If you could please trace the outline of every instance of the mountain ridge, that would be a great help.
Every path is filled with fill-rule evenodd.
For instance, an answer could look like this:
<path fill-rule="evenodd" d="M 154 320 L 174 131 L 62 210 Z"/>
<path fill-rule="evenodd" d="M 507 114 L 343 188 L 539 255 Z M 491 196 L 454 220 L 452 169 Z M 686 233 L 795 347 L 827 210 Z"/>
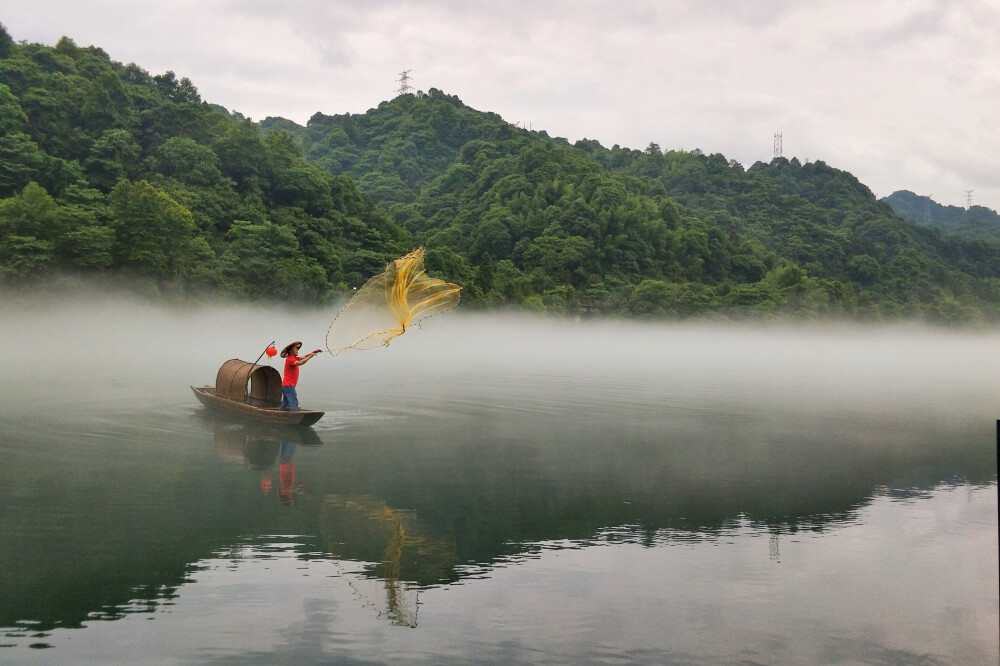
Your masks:
<path fill-rule="evenodd" d="M 964 208 L 939 204 L 929 197 L 918 195 L 907 190 L 898 190 L 882 200 L 887 202 L 898 215 L 916 224 L 938 229 L 945 233 L 949 233 L 970 239 L 982 239 L 1000 242 L 1000 213 L 985 206 L 971 206 Z"/>
<path fill-rule="evenodd" d="M 758 313 L 778 311 L 864 311 L 874 299 L 891 312 L 904 313 L 941 290 L 924 272 L 948 273 L 934 263 L 953 261 L 965 241 L 947 242 L 902 219 L 853 175 L 820 162 L 806 163 L 780 158 L 746 168 L 718 154 L 663 150 L 651 143 L 644 152 L 584 139 L 575 143 L 505 124 L 498 116 L 469 109 L 456 97 L 431 88 L 427 94 L 400 96 L 362 114 L 318 115 L 294 131 L 311 163 L 358 178 L 359 188 L 421 242 L 446 244 L 459 255 L 437 266 L 454 278 L 470 280 L 487 253 L 492 262 L 502 261 L 507 275 L 528 282 L 546 309 L 570 308 L 608 293 L 635 315 L 719 307 Z M 598 233 L 580 233 L 580 218 L 607 218 L 607 206 L 620 204 L 631 196 L 646 200 L 630 204 L 638 221 L 656 200 L 666 207 L 644 220 L 667 225 L 656 232 L 672 247 L 660 252 L 650 238 L 634 239 L 644 250 L 609 248 L 607 219 Z M 560 207 L 561 227 L 532 221 L 528 196 L 539 206 Z M 438 125 L 460 124 L 466 135 L 452 146 L 439 139 Z M 595 266 L 632 285 L 629 291 L 607 283 Z M 559 275 L 559 281 L 530 278 L 539 271 Z M 617 190 L 612 199 L 593 197 L 597 190 Z M 978 280 L 992 275 L 996 265 L 974 274 Z M 894 275 L 893 263 L 913 276 Z M 577 300 L 565 303 L 565 286 Z M 947 280 L 949 291 L 962 278 Z M 626 268 L 629 263 L 642 265 L 638 271 Z M 521 201 L 512 200 L 512 187 Z"/>
<path fill-rule="evenodd" d="M 202 99 L 192 81 L 115 62 L 104 51 L 62 38 L 54 47 L 16 42 L 0 31 L 0 285 L 26 285 L 63 271 L 92 275 L 120 275 L 160 293 L 193 294 L 202 289 L 244 299 L 280 299 L 319 303 L 343 297 L 393 258 L 423 243 L 428 271 L 463 285 L 465 306 L 648 317 L 918 317 L 947 323 L 1000 320 L 1000 244 L 945 235 L 905 220 L 853 175 L 819 162 L 778 159 L 745 167 L 719 154 L 661 149 L 651 142 L 645 150 L 603 146 L 594 140 L 569 141 L 511 125 L 493 112 L 478 111 L 442 91 L 397 96 L 362 114 L 315 114 L 304 127 L 275 116 L 257 123 Z"/>

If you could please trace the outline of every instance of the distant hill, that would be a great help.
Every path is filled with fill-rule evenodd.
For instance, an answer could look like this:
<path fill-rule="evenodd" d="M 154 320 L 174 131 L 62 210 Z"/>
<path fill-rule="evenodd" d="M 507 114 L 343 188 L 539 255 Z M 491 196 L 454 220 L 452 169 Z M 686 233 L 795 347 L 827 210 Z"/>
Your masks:
<path fill-rule="evenodd" d="M 643 150 L 604 146 L 594 141 L 569 142 L 505 124 L 497 115 L 468 108 L 456 97 L 431 88 L 428 94 L 400 96 L 362 114 L 315 115 L 304 128 L 293 130 L 311 164 L 356 178 L 360 190 L 429 249 L 429 265 L 468 286 L 466 295 L 472 302 L 513 303 L 554 311 L 600 310 L 643 316 L 685 316 L 709 312 L 757 316 L 784 313 L 810 316 L 855 315 L 879 317 L 919 316 L 945 320 L 975 318 L 1000 284 L 1000 245 L 944 239 L 898 216 L 852 175 L 821 162 L 806 164 L 780 158 L 746 168 L 717 154 L 662 150 L 653 143 Z M 271 120 L 266 127 L 288 127 Z"/>
<path fill-rule="evenodd" d="M 939 229 L 943 233 L 954 234 L 967 238 L 1000 241 L 1000 215 L 994 210 L 980 206 L 972 206 L 967 209 L 959 207 L 942 205 L 925 196 L 921 196 L 909 191 L 901 190 L 893 193 L 884 199 L 898 215 L 918 225 Z"/>
<path fill-rule="evenodd" d="M 443 173 L 456 161 L 463 146 L 472 140 L 489 138 L 507 124 L 497 114 L 477 111 L 466 106 L 456 97 L 432 89 L 429 95 L 406 95 L 384 102 L 364 114 L 312 115 L 305 128 L 283 118 L 267 118 L 259 124 L 264 131 L 289 131 L 299 140 L 309 161 L 333 173 L 344 173 L 356 180 L 362 193 L 376 202 L 413 202 L 426 184 Z"/>

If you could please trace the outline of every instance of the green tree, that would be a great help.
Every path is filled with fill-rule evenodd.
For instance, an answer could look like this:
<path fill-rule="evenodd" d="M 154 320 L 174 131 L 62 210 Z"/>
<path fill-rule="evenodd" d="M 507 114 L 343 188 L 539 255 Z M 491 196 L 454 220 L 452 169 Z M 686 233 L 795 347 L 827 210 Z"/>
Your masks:
<path fill-rule="evenodd" d="M 219 159 L 212 149 L 188 137 L 172 137 L 158 147 L 154 161 L 158 172 L 174 178 L 187 185 L 209 187 L 219 184 L 223 178 Z"/>
<path fill-rule="evenodd" d="M 661 280 L 646 279 L 642 281 L 632 289 L 628 304 L 629 313 L 644 317 L 662 317 L 668 314 L 676 294 L 676 286 Z"/>
<path fill-rule="evenodd" d="M 14 43 L 9 33 L 3 24 L 0 24 L 0 58 L 9 58 L 14 49 Z"/>
<path fill-rule="evenodd" d="M 222 173 L 236 182 L 238 190 L 242 193 L 262 189 L 269 166 L 267 152 L 255 125 L 249 121 L 244 121 L 229 126 L 220 137 L 215 140 L 212 146 L 221 163 Z"/>
<path fill-rule="evenodd" d="M 295 236 L 291 229 L 268 222 L 258 224 L 237 220 L 233 224 L 228 234 L 228 244 L 220 260 L 224 287 L 231 291 L 245 297 L 260 297 L 287 300 L 317 300 L 329 295 L 331 287 L 322 268 L 315 261 L 302 256 Z"/>
<path fill-rule="evenodd" d="M 866 254 L 861 254 L 853 257 L 848 261 L 847 266 L 848 271 L 852 278 L 862 285 L 866 286 L 870 286 L 876 282 L 882 273 L 881 267 L 876 259 Z"/>
<path fill-rule="evenodd" d="M 56 202 L 38 183 L 29 183 L 20 195 L 0 201 L 0 277 L 19 277 L 39 275 L 51 266 L 55 256 L 55 241 L 59 236 L 61 223 Z"/>
<path fill-rule="evenodd" d="M 108 193 L 121 179 L 131 176 L 135 171 L 141 148 L 128 131 L 120 129 L 105 130 L 92 147 L 84 166 L 89 176 L 90 184 Z"/>
<path fill-rule="evenodd" d="M 132 126 L 134 115 L 127 93 L 119 77 L 109 69 L 100 72 L 89 87 L 79 111 L 81 125 L 92 133 L 104 132 L 109 128 L 124 128 Z"/>
<path fill-rule="evenodd" d="M 109 227 L 98 225 L 85 225 L 68 231 L 60 238 L 57 248 L 57 253 L 68 267 L 90 271 L 103 272 L 113 267 L 113 255 L 115 240 L 114 231 Z"/>
<path fill-rule="evenodd" d="M 21 108 L 17 98 L 6 84 L 0 83 L 0 136 L 5 136 L 16 133 L 22 133 L 28 128 L 28 118 Z"/>
<path fill-rule="evenodd" d="M 594 249 L 592 243 L 583 238 L 576 236 L 570 236 L 563 238 L 545 235 L 539 237 L 530 243 L 524 252 L 524 264 L 530 268 L 539 268 L 547 275 L 564 283 L 568 283 L 574 280 L 574 271 L 584 266 Z"/>
<path fill-rule="evenodd" d="M 46 163 L 46 155 L 28 135 L 21 133 L 14 133 L 0 136 L 0 197 L 10 196 L 21 191 L 29 182 L 42 180 Z"/>
<path fill-rule="evenodd" d="M 191 213 L 172 199 L 169 195 L 145 181 L 131 182 L 123 179 L 112 191 L 109 198 L 112 216 L 112 228 L 115 236 L 114 257 L 117 266 L 144 275 L 163 280 L 181 276 L 192 266 L 192 245 L 196 229 Z"/>

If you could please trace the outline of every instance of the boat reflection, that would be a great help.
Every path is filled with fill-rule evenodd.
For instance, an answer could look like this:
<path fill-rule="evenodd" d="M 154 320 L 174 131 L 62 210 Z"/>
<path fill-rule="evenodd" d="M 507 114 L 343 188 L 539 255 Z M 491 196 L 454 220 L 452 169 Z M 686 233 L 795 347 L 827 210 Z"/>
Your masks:
<path fill-rule="evenodd" d="M 315 432 L 307 428 L 271 428 L 254 425 L 216 422 L 213 429 L 213 440 L 216 454 L 220 459 L 230 462 L 243 463 L 252 469 L 260 472 L 260 490 L 267 496 L 273 489 L 273 480 L 270 470 L 278 463 L 278 498 L 282 505 L 289 506 L 296 504 L 296 497 L 305 494 L 304 486 L 296 483 L 295 456 L 297 446 L 317 446 L 323 443 Z"/>
<path fill-rule="evenodd" d="M 275 486 L 270 471 L 277 462 L 278 468 L 278 499 L 284 507 L 296 504 L 296 497 L 305 494 L 305 487 L 295 482 L 295 450 L 297 446 L 318 446 L 323 443 L 315 432 L 307 428 L 270 428 L 253 425 L 225 423 L 216 423 L 212 433 L 216 456 L 229 462 L 243 462 L 249 467 L 260 472 L 260 491 L 268 496 Z"/>
<path fill-rule="evenodd" d="M 219 458 L 231 462 L 243 462 L 254 469 L 265 469 L 273 465 L 279 457 L 283 442 L 291 446 L 293 450 L 296 445 L 307 446 L 320 446 L 322 442 L 317 433 L 309 428 L 291 428 L 269 427 L 250 424 L 239 424 L 215 420 L 213 424 L 213 440 L 215 451 Z"/>

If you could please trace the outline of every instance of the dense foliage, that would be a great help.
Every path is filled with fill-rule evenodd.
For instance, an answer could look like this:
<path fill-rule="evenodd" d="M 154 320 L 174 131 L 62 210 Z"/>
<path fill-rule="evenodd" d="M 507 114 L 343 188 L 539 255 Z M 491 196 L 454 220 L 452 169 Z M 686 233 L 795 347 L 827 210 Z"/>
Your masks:
<path fill-rule="evenodd" d="M 363 115 L 314 116 L 305 128 L 294 130 L 312 163 L 357 177 L 362 192 L 429 248 L 428 263 L 466 286 L 466 302 L 506 303 L 564 312 L 594 311 L 680 316 L 711 312 L 732 316 L 789 313 L 811 316 L 851 314 L 877 318 L 920 316 L 947 321 L 997 318 L 1000 288 L 1000 245 L 943 235 L 902 220 L 851 175 L 820 162 L 805 164 L 781 158 L 746 169 L 720 155 L 662 150 L 652 143 L 644 151 L 604 147 L 594 141 L 569 142 L 512 127 L 495 116 L 468 109 L 456 98 L 432 89 L 428 94 L 400 96 Z"/>
<path fill-rule="evenodd" d="M 945 206 L 935 202 L 931 198 L 917 195 L 906 190 L 898 191 L 883 199 L 901 217 L 917 225 L 940 229 L 942 233 L 959 235 L 965 238 L 1000 241 L 1000 216 L 996 211 L 980 206 L 970 206 L 968 209 L 954 206 Z"/>
<path fill-rule="evenodd" d="M 185 293 L 200 287 L 248 297 L 317 301 L 356 285 L 413 244 L 407 234 L 363 198 L 352 180 L 308 164 L 290 134 L 261 133 L 258 125 L 203 102 L 192 83 L 169 72 L 154 77 L 136 66 L 113 62 L 100 48 L 81 48 L 65 37 L 54 47 L 14 43 L 0 26 L 0 279 L 7 283 L 27 283 L 57 271 L 121 275 L 157 289 Z"/>
<path fill-rule="evenodd" d="M 663 150 L 652 143 L 642 152 L 585 140 L 574 143 L 512 126 L 494 114 L 476 111 L 438 90 L 400 96 L 362 114 L 314 115 L 305 128 L 278 117 L 257 124 L 202 100 L 190 81 L 113 62 L 100 48 L 80 48 L 65 37 L 54 47 L 13 42 L 0 26 L 0 282 L 23 284 L 60 271 L 128 276 L 164 292 L 203 288 L 246 297 L 325 301 L 380 271 L 386 261 L 423 243 L 430 272 L 463 285 L 466 306 L 514 306 L 554 312 L 676 316 L 919 316 L 946 322 L 1000 319 L 1000 244 L 948 235 L 903 219 L 851 175 L 824 164 L 778 159 L 746 168 L 719 155 Z"/>

